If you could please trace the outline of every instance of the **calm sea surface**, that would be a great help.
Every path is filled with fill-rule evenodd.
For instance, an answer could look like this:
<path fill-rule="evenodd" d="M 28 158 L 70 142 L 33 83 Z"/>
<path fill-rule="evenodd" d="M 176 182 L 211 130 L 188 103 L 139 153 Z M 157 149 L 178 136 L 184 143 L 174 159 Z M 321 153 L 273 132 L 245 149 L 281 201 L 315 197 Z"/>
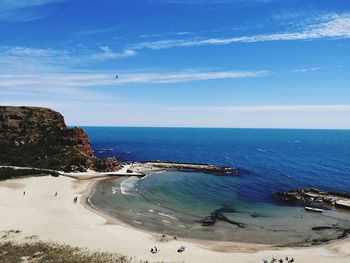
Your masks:
<path fill-rule="evenodd" d="M 97 186 L 91 198 L 91 202 L 100 209 L 138 228 L 193 238 L 264 243 L 312 243 L 327 238 L 336 238 L 342 234 L 343 229 L 350 228 L 350 215 L 343 211 L 327 211 L 323 214 L 306 213 L 302 207 L 281 206 L 273 202 L 272 193 L 296 188 L 315 187 L 323 190 L 350 191 L 350 131 L 332 130 L 291 130 L 257 129 L 202 129 L 180 128 L 136 128 L 84 127 L 91 139 L 95 154 L 99 157 L 115 156 L 122 161 L 161 160 L 183 162 L 195 162 L 238 167 L 242 172 L 241 176 L 218 176 L 200 173 L 169 172 L 150 174 L 144 179 L 134 177 L 103 181 Z M 212 226 L 203 226 L 199 221 L 209 216 L 218 218 Z M 331 226 L 331 229 L 313 231 L 314 226 Z"/>

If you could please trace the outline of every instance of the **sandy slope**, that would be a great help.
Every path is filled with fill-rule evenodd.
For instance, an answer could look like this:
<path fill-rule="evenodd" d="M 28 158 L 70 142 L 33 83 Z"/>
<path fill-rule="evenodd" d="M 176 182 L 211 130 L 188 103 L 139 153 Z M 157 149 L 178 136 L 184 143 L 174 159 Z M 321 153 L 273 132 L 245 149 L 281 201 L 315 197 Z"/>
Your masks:
<path fill-rule="evenodd" d="M 94 250 L 99 249 L 117 252 L 140 259 L 147 259 L 151 261 L 184 262 L 262 262 L 263 258 L 273 256 L 277 258 L 288 256 L 293 258 L 298 262 L 316 262 L 320 263 L 339 262 L 350 262 L 350 239 L 320 247 L 306 248 L 273 249 L 268 247 L 245 244 L 214 242 L 191 242 L 179 239 L 166 242 L 159 241 L 159 235 L 153 235 L 110 220 L 84 207 L 83 202 L 75 204 L 71 201 L 76 196 L 81 200 L 94 179 L 81 181 L 61 176 L 60 178 L 48 177 L 30 178 L 6 181 L 0 182 L 0 231 L 17 230 L 23 231 L 16 238 L 21 239 L 27 236 L 36 235 L 45 240 L 52 240 L 82 247 L 87 247 Z M 154 255 L 149 252 L 150 248 L 156 246 L 161 251 Z M 182 244 L 186 247 L 186 251 L 182 253 L 175 252 Z M 25 189 L 26 195 L 21 195 Z M 57 190 L 58 196 L 54 196 Z"/>

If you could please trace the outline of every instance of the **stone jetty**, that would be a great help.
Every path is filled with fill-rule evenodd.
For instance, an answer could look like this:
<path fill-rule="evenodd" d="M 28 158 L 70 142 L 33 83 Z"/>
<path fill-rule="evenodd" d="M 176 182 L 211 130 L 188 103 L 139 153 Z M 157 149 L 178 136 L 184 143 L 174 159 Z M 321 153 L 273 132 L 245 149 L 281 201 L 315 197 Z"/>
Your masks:
<path fill-rule="evenodd" d="M 239 172 L 237 168 L 231 167 L 219 166 L 208 164 L 192 163 L 170 162 L 154 160 L 150 161 L 147 161 L 139 163 L 133 163 L 130 169 L 137 172 L 145 173 L 151 171 L 169 170 L 178 171 L 187 171 L 191 172 L 195 171 L 223 175 L 225 174 L 230 175 L 239 175 Z"/>

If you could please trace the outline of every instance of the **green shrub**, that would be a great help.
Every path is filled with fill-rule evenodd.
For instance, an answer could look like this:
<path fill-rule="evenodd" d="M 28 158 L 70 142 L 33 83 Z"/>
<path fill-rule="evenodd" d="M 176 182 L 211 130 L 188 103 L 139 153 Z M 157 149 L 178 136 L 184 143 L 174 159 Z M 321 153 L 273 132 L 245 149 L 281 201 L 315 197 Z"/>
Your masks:
<path fill-rule="evenodd" d="M 59 176 L 59 173 L 55 171 L 51 171 L 40 169 L 17 169 L 9 167 L 0 167 L 0 180 L 5 180 L 15 178 L 31 176 L 44 176 L 51 175 L 56 177 Z"/>

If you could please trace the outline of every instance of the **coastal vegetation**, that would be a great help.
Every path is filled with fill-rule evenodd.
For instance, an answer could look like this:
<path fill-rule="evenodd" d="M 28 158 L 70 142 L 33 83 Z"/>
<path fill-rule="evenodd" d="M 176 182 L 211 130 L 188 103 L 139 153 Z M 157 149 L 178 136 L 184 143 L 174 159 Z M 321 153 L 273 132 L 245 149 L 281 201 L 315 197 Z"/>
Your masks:
<path fill-rule="evenodd" d="M 18 169 L 10 167 L 0 167 L 0 181 L 3 180 L 11 179 L 15 178 L 31 176 L 44 176 L 48 175 L 55 176 L 59 176 L 59 173 L 55 171 L 50 170 L 25 168 L 23 169 Z"/>
<path fill-rule="evenodd" d="M 27 167 L 33 167 L 47 169 L 55 169 L 68 170 L 72 167 L 84 167 L 87 163 L 87 157 L 81 155 L 75 148 L 66 149 L 62 146 L 53 144 L 50 140 L 45 141 L 41 141 L 40 143 L 34 143 L 22 145 L 19 145 L 15 147 L 13 145 L 5 143 L 0 143 L 0 147 L 2 150 L 0 153 L 0 165 L 7 165 Z"/>
<path fill-rule="evenodd" d="M 23 243 L 17 243 L 10 241 L 0 241 L 0 262 L 21 262 L 50 263 L 48 262 L 57 263 L 64 263 L 68 262 L 73 263 L 84 263 L 88 262 L 97 263 L 146 263 L 146 261 L 137 261 L 134 259 L 119 254 L 103 252 L 90 252 L 88 250 L 61 244 L 38 241 Z"/>

